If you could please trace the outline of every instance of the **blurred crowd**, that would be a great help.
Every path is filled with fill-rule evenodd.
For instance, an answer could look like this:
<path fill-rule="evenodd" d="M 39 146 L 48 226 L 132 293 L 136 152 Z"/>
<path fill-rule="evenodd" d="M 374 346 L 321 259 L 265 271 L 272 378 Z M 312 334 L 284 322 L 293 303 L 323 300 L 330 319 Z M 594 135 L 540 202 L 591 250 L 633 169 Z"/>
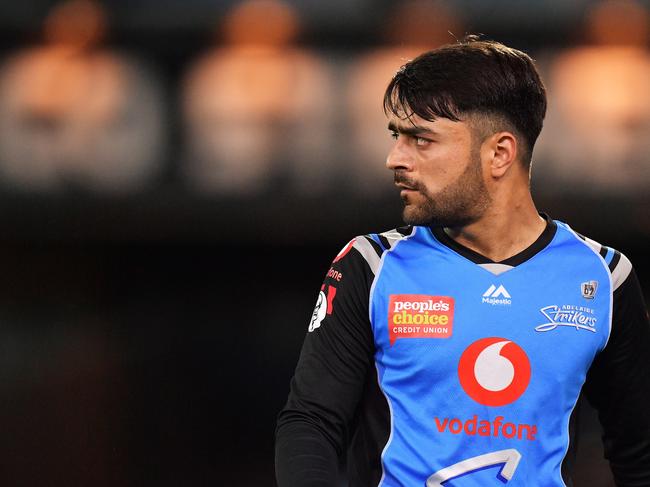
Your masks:
<path fill-rule="evenodd" d="M 421 52 L 462 37 L 468 27 L 452 2 L 425 0 L 397 2 L 383 24 L 382 44 L 343 50 L 312 47 L 301 42 L 302 21 L 298 12 L 282 0 L 247 0 L 236 2 L 218 24 L 211 46 L 189 61 L 180 79 L 170 87 L 160 74 L 162 66 L 111 43 L 109 19 L 101 3 L 93 0 L 71 0 L 57 4 L 44 19 L 41 44 L 6 54 L 0 66 L 0 187 L 2 191 L 53 194 L 74 190 L 116 196 L 155 189 L 165 174 L 180 188 L 205 195 L 251 197 L 276 191 L 303 196 L 337 193 L 380 197 L 393 187 L 383 162 L 391 142 L 382 109 L 382 92 L 392 74 L 407 60 Z M 642 195 L 650 183 L 650 11 L 635 0 L 607 0 L 590 5 L 579 27 L 581 43 L 561 49 L 537 49 L 531 53 L 537 61 L 549 91 L 549 111 L 534 157 L 535 177 L 546 191 L 580 195 L 603 194 L 624 198 Z"/>

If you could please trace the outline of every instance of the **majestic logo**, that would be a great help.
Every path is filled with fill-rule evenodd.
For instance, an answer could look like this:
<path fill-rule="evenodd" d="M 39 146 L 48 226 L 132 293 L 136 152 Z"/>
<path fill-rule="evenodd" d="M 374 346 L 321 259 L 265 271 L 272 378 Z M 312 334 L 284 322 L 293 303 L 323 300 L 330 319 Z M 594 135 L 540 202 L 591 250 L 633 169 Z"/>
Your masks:
<path fill-rule="evenodd" d="M 562 305 L 564 306 L 551 305 L 540 309 L 540 312 L 547 318 L 547 322 L 534 328 L 536 332 L 546 332 L 554 330 L 559 327 L 571 327 L 577 330 L 584 330 L 596 333 L 596 327 L 597 319 L 594 315 L 594 310 L 587 307 L 571 305 Z"/>
<path fill-rule="evenodd" d="M 333 303 L 337 290 L 334 286 L 323 284 L 319 293 L 317 300 L 308 329 L 308 332 L 312 332 L 316 329 L 320 327 L 322 322 L 326 316 L 332 314 L 333 310 Z"/>
<path fill-rule="evenodd" d="M 493 305 L 509 305 L 512 303 L 511 296 L 508 292 L 503 285 L 496 286 L 493 284 L 482 294 L 482 302 Z"/>
<path fill-rule="evenodd" d="M 592 280 L 590 281 L 581 283 L 581 288 L 582 296 L 587 299 L 594 299 L 597 289 L 598 285 L 598 281 Z"/>
<path fill-rule="evenodd" d="M 398 338 L 449 338 L 452 334 L 454 307 L 454 301 L 452 297 L 444 296 L 434 296 L 414 294 L 401 294 L 399 295 L 390 295 L 389 304 L 388 322 L 390 345 L 392 346 Z"/>
<path fill-rule="evenodd" d="M 462 354 L 458 366 L 458 372 L 460 383 L 465 392 L 475 401 L 482 405 L 495 407 L 510 404 L 519 398 L 526 390 L 530 381 L 531 369 L 529 360 L 523 349 L 515 343 L 504 338 L 491 337 L 481 339 L 471 344 Z"/>

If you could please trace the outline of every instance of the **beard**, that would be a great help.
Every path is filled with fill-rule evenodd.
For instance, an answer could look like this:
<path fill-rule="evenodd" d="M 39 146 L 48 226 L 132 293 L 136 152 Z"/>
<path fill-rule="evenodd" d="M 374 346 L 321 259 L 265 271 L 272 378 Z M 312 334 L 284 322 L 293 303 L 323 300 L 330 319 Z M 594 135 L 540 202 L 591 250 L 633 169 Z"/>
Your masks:
<path fill-rule="evenodd" d="M 411 225 L 423 225 L 441 227 L 459 227 L 468 225 L 478 220 L 490 205 L 491 199 L 482 176 L 482 171 L 479 153 L 472 153 L 472 161 L 458 178 L 435 194 L 430 193 L 423 184 L 409 179 L 402 172 L 396 171 L 395 176 L 395 183 L 402 183 L 416 191 L 416 195 L 407 195 L 403 197 L 404 207 L 402 216 L 405 223 Z"/>

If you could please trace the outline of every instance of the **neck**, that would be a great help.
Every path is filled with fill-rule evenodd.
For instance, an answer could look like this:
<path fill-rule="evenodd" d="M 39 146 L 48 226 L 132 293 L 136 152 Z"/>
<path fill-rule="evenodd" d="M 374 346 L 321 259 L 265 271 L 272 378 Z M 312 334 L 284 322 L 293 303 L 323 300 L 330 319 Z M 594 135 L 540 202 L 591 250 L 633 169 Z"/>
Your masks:
<path fill-rule="evenodd" d="M 446 233 L 457 242 L 486 257 L 495 262 L 499 262 L 515 255 L 529 247 L 537 240 L 546 227 L 546 222 L 538 213 L 527 187 L 521 194 L 509 193 L 507 198 L 495 199 L 480 219 L 464 227 L 445 228 Z"/>

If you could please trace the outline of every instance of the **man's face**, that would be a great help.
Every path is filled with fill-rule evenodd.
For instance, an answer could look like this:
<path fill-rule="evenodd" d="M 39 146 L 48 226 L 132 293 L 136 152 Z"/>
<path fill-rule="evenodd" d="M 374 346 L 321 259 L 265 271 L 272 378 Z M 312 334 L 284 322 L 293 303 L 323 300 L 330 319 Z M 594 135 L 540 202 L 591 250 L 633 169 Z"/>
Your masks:
<path fill-rule="evenodd" d="M 432 123 L 414 115 L 409 120 L 391 116 L 389 120 L 389 129 L 396 141 L 387 158 L 387 167 L 394 172 L 395 183 L 401 190 L 400 195 L 404 203 L 403 218 L 407 224 L 453 227 L 464 226 L 479 219 L 490 204 L 490 196 L 485 184 L 480 155 L 480 143 L 467 122 L 455 122 L 441 117 Z"/>

